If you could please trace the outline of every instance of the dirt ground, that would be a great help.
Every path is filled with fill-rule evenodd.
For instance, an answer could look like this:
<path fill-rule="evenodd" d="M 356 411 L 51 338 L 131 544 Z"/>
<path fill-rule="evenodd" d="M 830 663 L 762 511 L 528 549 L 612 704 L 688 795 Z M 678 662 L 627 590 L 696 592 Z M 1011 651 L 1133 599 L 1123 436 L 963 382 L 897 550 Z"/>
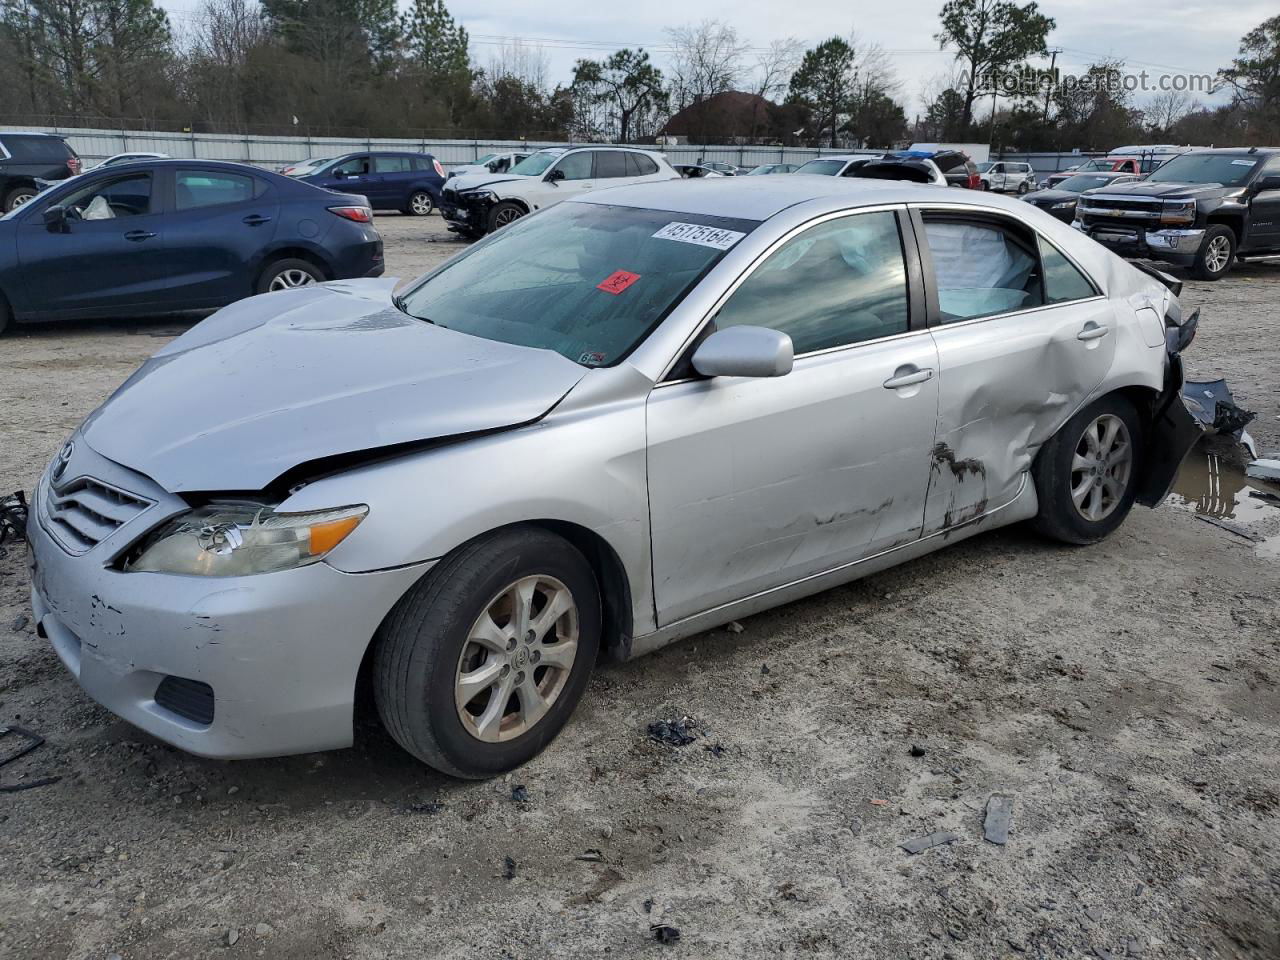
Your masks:
<path fill-rule="evenodd" d="M 1090 549 L 1063 549 L 1016 528 L 985 535 L 883 574 L 694 638 L 642 661 L 599 669 L 573 722 L 541 757 L 503 782 L 455 783 L 416 765 L 373 725 L 363 725 L 357 748 L 327 754 L 231 763 L 198 759 L 169 748 L 115 719 L 85 696 L 29 622 L 25 547 L 11 544 L 0 561 L 0 721 L 34 729 L 49 742 L 0 770 L 0 785 L 60 776 L 55 784 L 0 796 L 0 956 L 33 960 L 214 957 L 325 958 L 745 957 L 940 958 L 1280 957 L 1280 519 L 1232 467 L 1229 447 L 1192 455 L 1173 503 L 1136 511 L 1112 540 Z M 0 491 L 28 488 L 74 426 L 143 359 L 188 323 L 170 320 L 26 327 L 0 343 Z M 1280 265 L 1245 266 L 1218 284 L 1190 284 L 1183 299 L 1206 314 L 1187 361 L 1194 377 L 1228 376 L 1241 404 L 1259 413 L 1251 431 L 1265 450 L 1280 450 Z M 412 274 L 460 249 L 432 219 L 381 217 L 391 274 Z M 1004 847 L 983 840 L 984 809 L 993 793 L 1012 798 L 1012 833 Z M 651 720 L 692 716 L 701 735 L 683 748 L 648 740 Z M 945 830 L 955 841 L 911 856 L 897 844 Z M 679 942 L 660 943 L 652 924 L 679 928 Z"/>

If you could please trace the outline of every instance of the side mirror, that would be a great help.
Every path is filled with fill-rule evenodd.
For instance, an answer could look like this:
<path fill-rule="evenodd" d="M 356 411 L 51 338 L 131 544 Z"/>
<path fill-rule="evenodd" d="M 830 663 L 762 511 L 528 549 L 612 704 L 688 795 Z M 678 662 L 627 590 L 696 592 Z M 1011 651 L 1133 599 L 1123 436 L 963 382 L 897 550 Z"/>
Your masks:
<path fill-rule="evenodd" d="M 1272 174 L 1261 177 L 1258 181 L 1255 188 L 1257 192 L 1272 190 L 1280 190 L 1280 175 Z"/>
<path fill-rule="evenodd" d="M 563 169 L 555 168 L 547 176 L 547 181 L 554 183 L 565 179 L 565 173 Z"/>
<path fill-rule="evenodd" d="M 43 221 L 47 230 L 56 233 L 67 231 L 67 211 L 64 205 L 57 204 L 46 208 L 43 212 Z"/>
<path fill-rule="evenodd" d="M 712 334 L 696 350 L 692 358 L 692 365 L 697 372 L 705 376 L 766 377 L 784 376 L 792 371 L 794 356 L 792 340 L 787 334 L 768 328 L 744 325 L 725 328 Z"/>

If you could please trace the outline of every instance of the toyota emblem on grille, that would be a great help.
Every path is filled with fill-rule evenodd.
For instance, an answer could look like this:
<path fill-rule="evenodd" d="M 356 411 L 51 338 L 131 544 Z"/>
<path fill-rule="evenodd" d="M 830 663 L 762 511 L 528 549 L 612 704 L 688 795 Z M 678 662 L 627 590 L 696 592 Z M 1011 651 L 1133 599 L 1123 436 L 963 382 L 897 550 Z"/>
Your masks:
<path fill-rule="evenodd" d="M 68 442 L 63 447 L 58 454 L 51 473 L 51 478 L 55 483 L 62 478 L 73 455 L 75 448 L 73 442 Z"/>

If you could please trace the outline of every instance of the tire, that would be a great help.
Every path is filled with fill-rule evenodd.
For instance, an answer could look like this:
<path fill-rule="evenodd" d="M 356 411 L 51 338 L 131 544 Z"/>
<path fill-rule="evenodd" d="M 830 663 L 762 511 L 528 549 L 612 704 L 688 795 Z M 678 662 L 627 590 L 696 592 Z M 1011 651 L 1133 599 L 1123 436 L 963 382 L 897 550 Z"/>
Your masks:
<path fill-rule="evenodd" d="M 414 216 L 428 216 L 434 212 L 435 206 L 433 198 L 428 191 L 421 190 L 412 192 L 403 213 Z"/>
<path fill-rule="evenodd" d="M 979 181 L 979 189 L 982 191 L 987 192 L 991 190 L 989 182 L 985 181 Z"/>
<path fill-rule="evenodd" d="M 490 212 L 488 220 L 488 232 L 493 232 L 524 216 L 526 212 L 523 207 L 512 201 L 501 201 Z"/>
<path fill-rule="evenodd" d="M 1024 180 L 1019 183 L 1017 190 L 1017 195 L 1024 195 L 1029 192 L 1030 188 L 1028 181 Z"/>
<path fill-rule="evenodd" d="M 256 286 L 256 293 L 261 294 L 286 289 L 291 289 L 325 281 L 325 277 L 319 268 L 311 262 L 294 258 L 287 258 L 271 262 L 264 270 Z"/>
<path fill-rule="evenodd" d="M 1226 226 L 1218 224 L 1208 227 L 1191 269 L 1191 273 L 1197 279 L 1211 281 L 1218 280 L 1230 270 L 1235 260 L 1236 239 L 1234 233 Z"/>
<path fill-rule="evenodd" d="M 10 191 L 4 198 L 3 212 L 7 213 L 29 201 L 40 192 L 33 186 L 20 186 Z"/>
<path fill-rule="evenodd" d="M 1120 526 L 1132 507 L 1137 491 L 1137 480 L 1141 473 L 1144 445 L 1143 425 L 1132 403 L 1120 394 L 1111 394 L 1097 400 L 1071 418 L 1041 449 L 1031 470 L 1039 501 L 1039 512 L 1031 524 L 1043 535 L 1066 543 L 1082 545 L 1101 541 Z M 1106 462 L 1093 452 L 1101 445 L 1089 443 L 1089 432 L 1097 440 L 1107 440 L 1112 422 L 1118 422 L 1116 443 L 1127 437 L 1128 465 L 1121 471 L 1118 456 Z M 1083 489 L 1084 493 L 1079 508 L 1072 493 Z M 1078 453 L 1085 466 L 1075 461 Z M 1107 484 L 1107 476 L 1118 482 Z"/>
<path fill-rule="evenodd" d="M 520 526 L 495 533 L 463 546 L 442 561 L 398 602 L 377 632 L 373 668 L 374 696 L 380 718 L 390 734 L 405 750 L 437 770 L 463 779 L 485 779 L 508 772 L 535 757 L 561 731 L 586 688 L 599 648 L 601 629 L 600 600 L 595 576 L 582 554 L 564 539 L 538 528 Z M 533 582 L 533 624 L 562 589 L 568 592 L 574 610 L 545 625 L 538 641 L 514 637 L 517 620 L 511 615 L 515 586 Z M 535 684 L 548 707 L 523 730 L 525 709 L 540 709 L 527 698 L 528 684 Z M 478 677 L 469 700 L 458 682 L 465 673 L 482 674 L 493 669 L 495 678 Z M 488 621 L 491 646 L 475 642 L 483 619 Z M 567 668 L 547 665 L 556 651 L 572 660 Z M 576 631 L 576 649 L 566 654 L 563 646 Z M 558 642 L 543 645 L 542 640 L 554 635 Z"/>

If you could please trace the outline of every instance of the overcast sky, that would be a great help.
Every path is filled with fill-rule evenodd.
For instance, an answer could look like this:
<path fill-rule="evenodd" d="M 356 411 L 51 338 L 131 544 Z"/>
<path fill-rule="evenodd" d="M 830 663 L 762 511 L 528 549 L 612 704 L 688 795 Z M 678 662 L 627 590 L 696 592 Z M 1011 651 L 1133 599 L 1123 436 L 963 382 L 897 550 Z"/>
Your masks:
<path fill-rule="evenodd" d="M 934 39 L 942 0 L 893 0 L 883 3 L 864 3 L 855 11 L 841 0 L 798 0 L 784 4 L 774 0 L 649 0 L 639 3 L 603 3 L 586 0 L 449 0 L 450 12 L 471 32 L 473 58 L 483 67 L 505 38 L 522 37 L 533 47 L 540 43 L 548 58 L 552 82 L 567 82 L 576 58 L 600 58 L 620 46 L 644 46 L 665 67 L 665 28 L 697 20 L 719 18 L 734 25 L 745 42 L 763 49 L 773 39 L 793 36 L 809 47 L 835 34 L 855 32 L 861 40 L 878 42 L 891 56 L 909 118 L 920 112 L 919 93 L 931 78 L 953 68 L 952 54 L 940 52 Z M 1040 10 L 1058 21 L 1048 43 L 1061 50 L 1057 65 L 1065 72 L 1081 72 L 1088 63 L 1109 55 L 1125 61 L 1133 73 L 1145 69 L 1149 74 L 1210 73 L 1229 63 L 1245 33 L 1276 12 L 1275 0 L 1233 0 L 1229 3 L 1170 3 L 1166 0 L 1044 0 Z M 199 0 L 158 0 L 184 26 Z"/>

